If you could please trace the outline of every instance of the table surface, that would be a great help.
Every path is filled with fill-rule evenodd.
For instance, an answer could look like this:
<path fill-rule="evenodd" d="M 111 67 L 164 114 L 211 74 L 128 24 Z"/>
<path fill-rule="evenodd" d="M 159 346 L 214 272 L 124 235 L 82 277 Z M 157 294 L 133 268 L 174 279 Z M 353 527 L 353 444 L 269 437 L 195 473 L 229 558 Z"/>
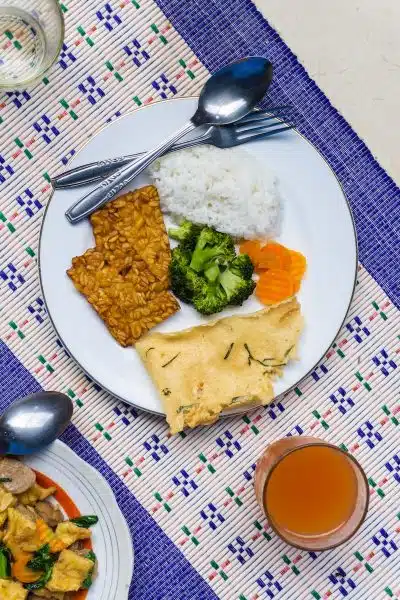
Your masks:
<path fill-rule="evenodd" d="M 255 0 L 257 5 L 265 17 L 280 34 L 333 104 L 338 109 L 368 146 L 382 166 L 400 184 L 400 162 L 398 150 L 400 139 L 400 113 L 398 106 L 400 91 L 400 44 L 399 40 L 400 2 L 395 0 L 336 0 L 329 4 L 324 0 L 298 0 L 293 11 L 293 0 Z"/>
<path fill-rule="evenodd" d="M 394 243 L 400 218 L 400 190 L 375 160 L 359 136 L 364 139 L 385 168 L 396 174 L 395 153 L 388 145 L 399 129 L 392 103 L 396 93 L 397 74 L 387 65 L 385 79 L 373 59 L 383 54 L 393 65 L 400 62 L 392 52 L 380 51 L 393 37 L 394 3 L 387 18 L 387 0 L 374 4 L 334 1 L 322 8 L 314 1 L 267 0 L 264 11 L 281 36 L 262 17 L 250 0 L 104 0 L 61 0 L 67 31 L 59 60 L 35 88 L 0 95 L 0 413 L 15 399 L 42 388 L 63 391 L 75 401 L 74 420 L 62 439 L 107 479 L 130 528 L 135 549 L 135 572 L 128 600 L 256 600 L 275 599 L 354 600 L 400 598 L 399 578 L 400 544 L 400 516 L 398 498 L 400 480 L 398 375 L 400 366 L 400 249 Z M 351 206 L 358 235 L 360 264 L 354 301 L 337 338 L 315 369 L 287 395 L 246 415 L 223 419 L 214 425 L 170 436 L 165 420 L 119 403 L 86 376 L 64 349 L 51 324 L 40 289 L 37 262 L 40 227 L 51 192 L 51 176 L 62 171 L 92 134 L 127 112 L 155 101 L 198 94 L 209 74 L 237 57 L 262 54 L 273 60 L 275 71 L 268 102 L 293 105 L 297 129 L 317 147 L 336 173 Z M 307 553 L 289 547 L 277 538 L 255 502 L 253 478 L 256 461 L 271 440 L 298 434 L 319 436 L 350 451 L 366 469 L 370 488 L 370 509 L 363 527 L 349 543 L 328 553 Z M 372 91 L 364 77 L 367 65 L 379 71 Z M 0 40 L 0 61 L 2 49 L 26 43 L 8 36 Z M 329 242 L 340 245 L 340 226 Z M 385 100 L 384 109 L 378 111 L 376 95 Z M 306 71 L 296 60 L 291 48 L 307 67 Z M 385 17 L 388 28 L 377 26 Z M 294 4 L 301 17 L 291 14 Z M 377 56 L 367 57 L 371 47 Z"/>

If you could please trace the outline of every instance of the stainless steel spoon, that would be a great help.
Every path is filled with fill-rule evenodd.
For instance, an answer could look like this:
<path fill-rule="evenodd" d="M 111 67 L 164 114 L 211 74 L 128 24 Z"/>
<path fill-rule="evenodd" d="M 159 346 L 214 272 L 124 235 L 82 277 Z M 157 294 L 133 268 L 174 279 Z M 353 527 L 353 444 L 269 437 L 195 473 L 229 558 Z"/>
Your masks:
<path fill-rule="evenodd" d="M 69 208 L 65 214 L 69 221 L 74 224 L 88 216 L 97 209 L 110 200 L 131 181 L 182 137 L 202 125 L 226 125 L 237 121 L 249 113 L 264 96 L 271 82 L 273 70 L 272 65 L 267 59 L 260 57 L 250 57 L 231 64 L 219 70 L 208 79 L 201 92 L 197 109 L 191 120 L 165 141 L 145 154 L 132 164 L 118 170 Z"/>
<path fill-rule="evenodd" d="M 14 401 L 0 418 L 0 454 L 24 455 L 39 451 L 52 442 L 61 435 L 71 420 L 73 409 L 72 400 L 64 394 L 57 392 L 48 392 L 42 391 Z"/>

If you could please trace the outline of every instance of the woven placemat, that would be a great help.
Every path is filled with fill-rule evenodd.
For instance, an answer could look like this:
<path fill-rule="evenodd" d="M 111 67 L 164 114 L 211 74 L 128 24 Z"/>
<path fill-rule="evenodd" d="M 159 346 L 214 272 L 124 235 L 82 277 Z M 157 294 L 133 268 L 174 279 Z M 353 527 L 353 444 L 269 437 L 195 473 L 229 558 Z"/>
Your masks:
<path fill-rule="evenodd" d="M 394 242 L 399 221 L 400 192 L 375 161 L 367 149 L 321 93 L 285 45 L 248 0 L 215 1 L 202 4 L 189 0 L 126 0 L 111 2 L 67 0 L 62 6 L 66 23 L 66 39 L 58 63 L 35 89 L 4 94 L 0 99 L 0 289 L 1 293 L 0 400 L 1 409 L 18 396 L 41 387 L 67 392 L 76 404 L 74 421 L 63 440 L 106 477 L 113 489 L 133 535 L 137 565 L 129 598 L 155 600 L 223 598 L 227 600 L 255 600 L 259 598 L 399 598 L 400 534 L 399 492 L 400 480 L 399 323 L 399 248 Z M 39 286 L 36 261 L 40 223 L 50 192 L 50 176 L 63 169 L 82 144 L 104 124 L 135 108 L 160 99 L 196 94 L 210 71 L 239 56 L 261 54 L 271 59 L 276 67 L 271 100 L 295 105 L 297 126 L 321 151 L 341 180 L 354 212 L 360 244 L 360 268 L 355 298 L 343 330 L 316 370 L 292 392 L 270 406 L 245 416 L 221 420 L 217 425 L 170 437 L 164 421 L 112 400 L 82 373 L 63 348 L 49 323 Z M 304 434 L 318 435 L 347 449 L 361 461 L 370 480 L 371 506 L 365 525 L 347 545 L 327 553 L 307 553 L 288 547 L 274 535 L 255 504 L 252 480 L 256 459 L 268 442 L 282 436 Z M 340 231 L 331 233 L 340 245 Z"/>

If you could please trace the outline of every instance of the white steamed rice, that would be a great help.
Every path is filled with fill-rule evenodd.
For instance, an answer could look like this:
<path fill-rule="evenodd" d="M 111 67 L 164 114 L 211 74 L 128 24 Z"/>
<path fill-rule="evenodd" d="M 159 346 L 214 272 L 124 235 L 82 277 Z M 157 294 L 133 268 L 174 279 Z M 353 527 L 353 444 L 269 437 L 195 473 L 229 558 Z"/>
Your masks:
<path fill-rule="evenodd" d="M 279 235 L 281 208 L 281 199 L 275 174 L 253 156 L 238 148 L 222 150 L 211 146 L 200 146 L 193 148 L 171 153 L 156 161 L 149 170 L 151 177 L 159 192 L 162 210 L 178 220 L 187 219 L 193 222 L 208 225 L 239 238 L 251 239 L 270 238 Z"/>

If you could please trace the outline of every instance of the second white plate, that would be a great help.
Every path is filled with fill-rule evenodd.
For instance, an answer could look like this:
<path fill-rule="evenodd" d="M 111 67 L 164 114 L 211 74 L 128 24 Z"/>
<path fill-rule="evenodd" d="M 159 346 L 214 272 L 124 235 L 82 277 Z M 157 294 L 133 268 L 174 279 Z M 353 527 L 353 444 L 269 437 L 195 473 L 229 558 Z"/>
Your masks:
<path fill-rule="evenodd" d="M 92 530 L 93 549 L 98 559 L 98 574 L 88 592 L 87 600 L 111 600 L 109 599 L 127 600 L 133 572 L 133 549 L 128 527 L 111 490 L 107 483 L 98 472 L 80 458 L 62 442 L 58 440 L 38 455 L 24 457 L 24 461 L 27 465 L 49 477 L 65 491 L 83 515 L 97 515 L 99 519 L 98 523 Z"/>
<path fill-rule="evenodd" d="M 284 201 L 284 215 L 281 242 L 305 255 L 308 262 L 308 270 L 299 295 L 306 324 L 299 347 L 299 361 L 290 363 L 275 387 L 276 396 L 294 387 L 317 364 L 334 340 L 345 318 L 353 295 L 357 265 L 357 245 L 351 211 L 337 179 L 327 163 L 313 146 L 294 130 L 269 139 L 241 147 L 277 172 Z M 72 226 L 65 217 L 65 210 L 91 187 L 55 191 L 48 205 L 42 226 L 39 255 L 40 278 L 45 302 L 51 319 L 59 337 L 69 352 L 87 374 L 112 395 L 140 408 L 158 413 L 164 413 L 157 391 L 134 349 L 120 347 L 83 296 L 79 294 L 66 274 L 73 257 L 82 254 L 94 243 L 89 221 Z M 142 151 L 158 143 L 184 124 L 195 111 L 197 99 L 189 98 L 161 102 L 147 106 L 121 118 L 102 130 L 88 142 L 73 161 L 73 166 L 110 157 Z M 177 331 L 206 321 L 192 307 L 182 304 L 182 310 L 157 328 L 162 331 Z M 254 297 L 239 308 L 219 314 L 218 318 L 229 314 L 254 312 L 262 307 Z M 131 184 L 130 190 L 151 183 L 145 173 Z"/>

